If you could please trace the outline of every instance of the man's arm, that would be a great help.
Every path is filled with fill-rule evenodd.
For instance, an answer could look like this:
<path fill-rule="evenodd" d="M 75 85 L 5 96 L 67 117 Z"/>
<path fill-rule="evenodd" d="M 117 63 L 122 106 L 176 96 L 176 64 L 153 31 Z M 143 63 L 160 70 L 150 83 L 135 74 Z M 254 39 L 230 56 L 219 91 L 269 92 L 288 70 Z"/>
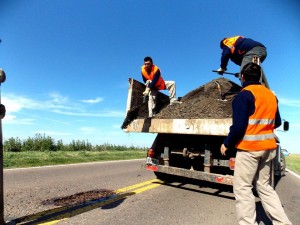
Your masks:
<path fill-rule="evenodd" d="M 275 119 L 275 128 L 277 128 L 281 126 L 282 122 L 281 115 L 280 114 L 278 105 L 277 104 L 277 109 Z M 278 99 L 277 102 L 278 104 Z"/>
<path fill-rule="evenodd" d="M 147 81 L 147 80 L 143 75 L 142 73 L 141 73 L 144 83 L 148 82 Z"/>
<path fill-rule="evenodd" d="M 229 49 L 226 45 L 225 47 L 224 45 L 221 58 L 221 63 L 220 67 L 223 69 L 227 69 L 227 66 L 230 58 L 231 52 L 230 47 Z"/>
<path fill-rule="evenodd" d="M 249 117 L 249 116 L 253 114 L 255 110 L 255 106 L 254 102 L 255 100 L 253 94 L 249 91 L 243 90 L 245 91 L 240 92 L 235 98 L 232 105 L 233 115 L 233 123 L 231 127 L 228 135 L 224 142 L 225 147 L 230 148 L 234 148 L 237 143 L 242 139 L 246 131 L 248 125 Z"/>

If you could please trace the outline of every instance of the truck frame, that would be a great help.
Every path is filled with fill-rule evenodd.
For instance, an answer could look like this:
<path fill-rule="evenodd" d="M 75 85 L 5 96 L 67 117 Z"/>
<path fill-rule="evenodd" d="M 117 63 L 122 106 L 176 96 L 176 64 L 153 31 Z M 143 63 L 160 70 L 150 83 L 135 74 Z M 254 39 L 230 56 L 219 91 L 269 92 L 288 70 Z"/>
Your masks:
<path fill-rule="evenodd" d="M 147 108 L 147 103 L 143 102 L 142 93 L 145 89 L 145 85 L 136 80 L 129 78 L 129 85 L 127 102 L 126 117 L 122 126 L 123 131 L 128 132 L 158 133 L 151 147 L 148 149 L 145 166 L 146 169 L 154 172 L 157 177 L 162 180 L 172 180 L 176 176 L 184 177 L 227 185 L 232 185 L 236 150 L 230 150 L 225 157 L 220 154 L 220 147 L 227 135 L 232 122 L 232 118 L 218 119 L 208 119 L 204 118 L 194 119 L 162 119 L 142 117 L 137 116 L 140 110 Z M 272 161 L 271 176 L 271 185 L 274 185 L 275 175 L 280 176 L 284 175 L 285 165 L 285 160 L 281 150 L 279 138 L 276 135 L 277 147 L 277 157 Z M 161 107 L 168 105 L 168 96 L 159 91 L 158 97 Z M 288 123 L 283 126 L 288 128 Z"/>

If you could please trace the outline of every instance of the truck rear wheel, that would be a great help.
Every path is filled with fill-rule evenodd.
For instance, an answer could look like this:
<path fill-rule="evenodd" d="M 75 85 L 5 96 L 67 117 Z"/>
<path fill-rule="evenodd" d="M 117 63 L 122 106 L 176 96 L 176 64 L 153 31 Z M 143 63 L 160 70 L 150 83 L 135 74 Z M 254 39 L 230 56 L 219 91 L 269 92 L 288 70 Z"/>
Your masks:
<path fill-rule="evenodd" d="M 280 164 L 281 176 L 284 176 L 285 175 L 286 165 L 286 160 L 284 155 L 283 152 L 280 152 Z"/>

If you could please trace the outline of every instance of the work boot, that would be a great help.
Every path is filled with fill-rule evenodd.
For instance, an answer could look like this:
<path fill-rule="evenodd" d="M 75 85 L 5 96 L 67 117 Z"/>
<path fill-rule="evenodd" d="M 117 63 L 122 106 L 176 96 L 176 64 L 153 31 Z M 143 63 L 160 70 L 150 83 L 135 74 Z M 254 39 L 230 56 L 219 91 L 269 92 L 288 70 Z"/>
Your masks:
<path fill-rule="evenodd" d="M 156 116 L 155 115 L 153 112 L 153 114 L 148 116 L 148 118 L 152 118 Z"/>
<path fill-rule="evenodd" d="M 176 100 L 172 100 L 170 101 L 170 105 L 182 104 L 180 103 L 183 103 L 179 101 L 175 99 Z"/>

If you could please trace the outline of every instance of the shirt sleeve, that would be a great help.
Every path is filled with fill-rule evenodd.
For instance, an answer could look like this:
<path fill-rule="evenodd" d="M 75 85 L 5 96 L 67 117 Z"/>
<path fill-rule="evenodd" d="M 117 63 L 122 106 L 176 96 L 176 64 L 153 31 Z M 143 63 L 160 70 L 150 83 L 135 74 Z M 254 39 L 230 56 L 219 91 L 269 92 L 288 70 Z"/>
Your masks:
<path fill-rule="evenodd" d="M 221 63 L 220 67 L 224 69 L 227 69 L 228 62 L 230 58 L 231 52 L 230 47 L 229 49 L 226 45 L 225 47 L 224 45 L 221 57 Z"/>
<path fill-rule="evenodd" d="M 275 119 L 275 128 L 279 128 L 277 127 L 281 126 L 282 122 L 281 116 L 279 111 L 279 107 L 277 105 L 277 109 Z M 278 99 L 277 102 L 278 104 Z"/>
<path fill-rule="evenodd" d="M 255 100 L 253 94 L 249 91 L 245 90 L 241 92 L 235 97 L 235 98 L 232 104 L 233 115 L 232 116 L 233 122 L 228 135 L 225 139 L 224 141 L 224 145 L 229 148 L 234 148 L 238 142 L 242 139 L 245 134 L 248 124 L 249 118 L 255 111 Z"/>
<path fill-rule="evenodd" d="M 144 82 L 145 84 L 147 80 L 143 75 L 141 71 L 142 78 Z"/>

